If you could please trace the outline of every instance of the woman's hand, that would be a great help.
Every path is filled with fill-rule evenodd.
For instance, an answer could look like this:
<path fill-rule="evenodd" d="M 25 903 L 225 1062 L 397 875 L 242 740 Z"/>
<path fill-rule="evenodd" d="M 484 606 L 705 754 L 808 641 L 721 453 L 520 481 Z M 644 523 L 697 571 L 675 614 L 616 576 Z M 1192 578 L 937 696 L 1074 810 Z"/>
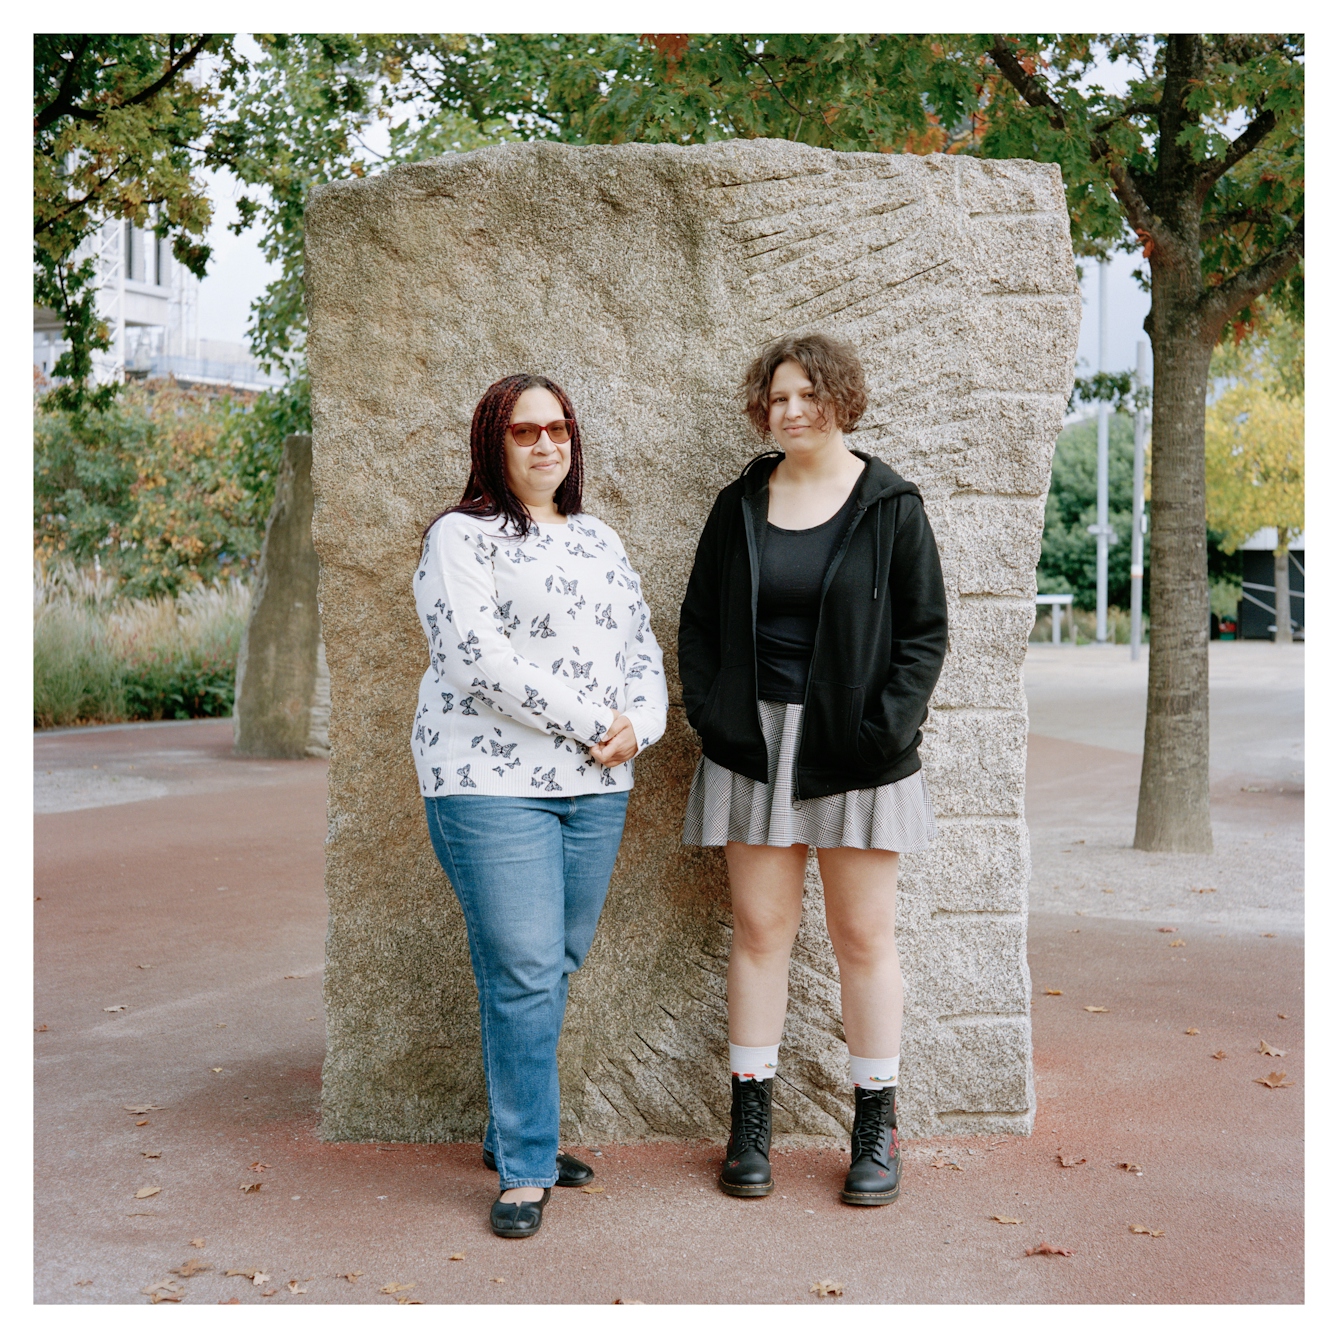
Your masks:
<path fill-rule="evenodd" d="M 627 716 L 619 713 L 601 741 L 590 749 L 591 755 L 596 762 L 605 767 L 613 767 L 628 761 L 635 756 L 639 748 L 634 726 Z"/>

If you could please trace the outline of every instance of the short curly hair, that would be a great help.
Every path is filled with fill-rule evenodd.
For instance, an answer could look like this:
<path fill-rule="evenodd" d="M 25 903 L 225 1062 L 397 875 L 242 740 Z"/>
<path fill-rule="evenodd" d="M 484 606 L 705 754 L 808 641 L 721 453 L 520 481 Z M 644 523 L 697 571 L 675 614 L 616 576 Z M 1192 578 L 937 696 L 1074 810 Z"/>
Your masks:
<path fill-rule="evenodd" d="M 829 405 L 834 414 L 838 430 L 844 432 L 854 429 L 867 406 L 868 398 L 862 366 L 853 345 L 820 333 L 784 336 L 768 345 L 749 365 L 742 379 L 739 392 L 747 415 L 759 434 L 765 436 L 768 430 L 770 386 L 776 370 L 786 361 L 793 360 L 802 367 L 814 387 L 824 419 Z"/>

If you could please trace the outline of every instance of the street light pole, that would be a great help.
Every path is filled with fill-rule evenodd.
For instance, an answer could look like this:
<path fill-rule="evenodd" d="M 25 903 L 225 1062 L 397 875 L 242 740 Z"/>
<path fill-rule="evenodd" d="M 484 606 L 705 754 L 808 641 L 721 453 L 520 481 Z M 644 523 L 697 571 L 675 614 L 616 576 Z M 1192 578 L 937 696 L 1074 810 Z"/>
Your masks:
<path fill-rule="evenodd" d="M 1108 572 L 1109 550 L 1108 530 L 1109 492 L 1109 406 L 1105 400 L 1100 400 L 1097 411 L 1097 505 L 1096 638 L 1098 644 L 1107 642 Z M 1098 373 L 1107 371 L 1107 304 L 1108 262 L 1101 261 L 1098 271 Z"/>
<path fill-rule="evenodd" d="M 1130 634 L 1131 660 L 1139 661 L 1142 630 L 1142 608 L 1144 528 L 1144 480 L 1145 454 L 1149 413 L 1145 407 L 1140 406 L 1135 409 L 1134 434 L 1134 456 L 1131 525 L 1131 565 Z M 1136 349 L 1135 383 L 1137 390 L 1142 391 L 1147 383 L 1147 344 L 1140 340 Z"/>

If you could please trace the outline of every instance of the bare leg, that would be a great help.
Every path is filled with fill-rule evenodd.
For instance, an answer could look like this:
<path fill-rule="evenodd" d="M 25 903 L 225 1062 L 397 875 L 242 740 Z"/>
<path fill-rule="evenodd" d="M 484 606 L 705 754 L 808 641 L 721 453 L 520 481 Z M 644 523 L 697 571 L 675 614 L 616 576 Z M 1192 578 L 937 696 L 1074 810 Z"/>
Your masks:
<path fill-rule="evenodd" d="M 734 1045 L 765 1046 L 776 1044 L 781 1038 L 786 1013 L 790 951 L 800 922 L 807 847 L 799 844 L 788 847 L 752 846 L 730 841 L 725 848 L 733 905 L 734 930 L 727 977 L 729 1039 Z"/>
<path fill-rule="evenodd" d="M 823 884 L 827 926 L 840 971 L 843 1022 L 850 1053 L 867 1058 L 888 1058 L 899 1055 L 903 1012 L 903 987 L 895 939 L 895 914 L 899 854 L 887 851 L 828 848 L 817 851 Z"/>

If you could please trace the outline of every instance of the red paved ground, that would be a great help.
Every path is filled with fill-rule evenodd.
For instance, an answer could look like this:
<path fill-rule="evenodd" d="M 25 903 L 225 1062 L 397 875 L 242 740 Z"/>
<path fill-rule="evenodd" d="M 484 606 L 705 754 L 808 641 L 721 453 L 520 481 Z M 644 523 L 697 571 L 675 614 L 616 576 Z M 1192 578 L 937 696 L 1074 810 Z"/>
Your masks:
<path fill-rule="evenodd" d="M 777 1194 L 764 1201 L 729 1200 L 714 1189 L 715 1147 L 671 1144 L 590 1150 L 603 1194 L 558 1191 L 536 1239 L 503 1242 L 485 1227 L 495 1183 L 472 1146 L 324 1145 L 316 1137 L 322 1033 L 324 766 L 317 762 L 255 765 L 230 758 L 226 721 L 152 731 L 39 738 L 39 766 L 126 760 L 138 749 L 194 749 L 193 793 L 37 817 L 37 947 L 36 1298 L 41 1302 L 149 1303 L 141 1288 L 169 1278 L 190 1304 L 396 1303 L 397 1294 L 431 1302 L 775 1302 L 834 1305 L 880 1302 L 1296 1302 L 1302 1300 L 1302 940 L 1186 931 L 1183 949 L 1147 922 L 1034 916 L 1031 931 L 1038 1111 L 1034 1137 L 958 1139 L 909 1145 L 902 1201 L 887 1210 L 851 1210 L 836 1201 L 844 1164 L 838 1151 L 794 1151 L 776 1156 Z M 807 1289 L 823 1277 L 842 1282 L 844 1296 L 820 1301 Z M 1271 1091 L 1252 1080 L 1282 1069 L 1296 1085 Z M 1042 1240 L 1072 1251 L 1071 1257 L 1025 1257 Z M 191 1258 L 212 1266 L 184 1280 L 168 1272 Z M 225 1269 L 264 1270 L 262 1286 Z M 1258 1054 L 1264 1038 L 1286 1058 Z M 1063 1170 L 1056 1154 L 1086 1160 Z M 1132 1235 L 1132 1223 L 1166 1234 Z"/>

